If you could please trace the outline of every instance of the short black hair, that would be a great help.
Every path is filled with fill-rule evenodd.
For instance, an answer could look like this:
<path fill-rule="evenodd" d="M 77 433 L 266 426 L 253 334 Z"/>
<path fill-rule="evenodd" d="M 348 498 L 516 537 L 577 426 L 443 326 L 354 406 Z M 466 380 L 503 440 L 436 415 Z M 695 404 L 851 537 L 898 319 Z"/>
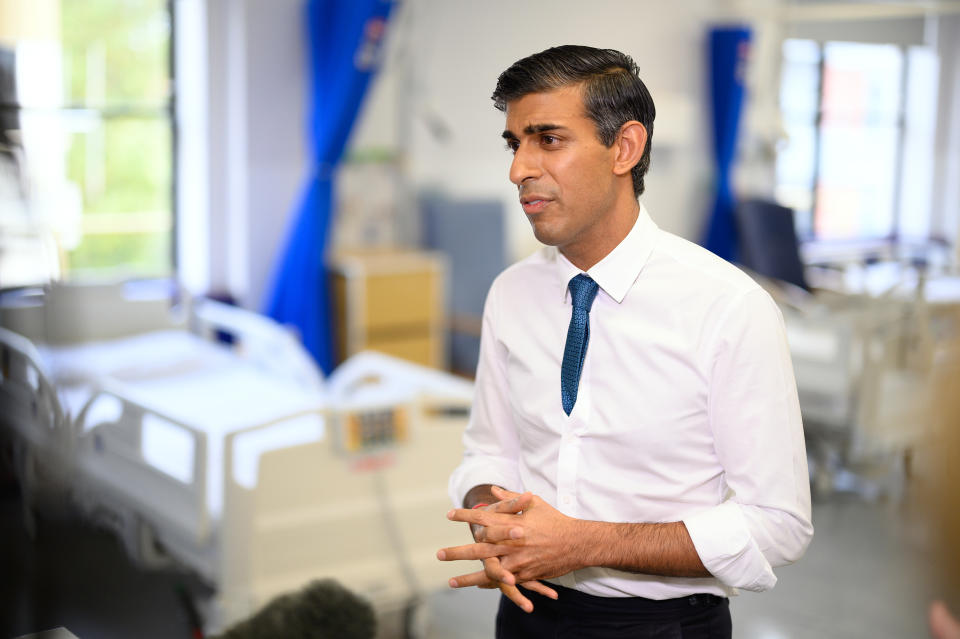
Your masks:
<path fill-rule="evenodd" d="M 564 45 L 548 49 L 517 61 L 499 76 L 492 98 L 497 109 L 505 112 L 507 103 L 531 94 L 553 90 L 574 85 L 582 85 L 586 114 L 595 124 L 599 141 L 609 148 L 615 141 L 624 122 L 634 120 L 640 122 L 646 129 L 647 139 L 641 158 L 631 171 L 635 196 L 639 197 L 644 192 L 644 176 L 649 168 L 655 108 L 651 95 L 639 76 L 639 69 L 631 57 L 615 50 L 576 45 Z"/>

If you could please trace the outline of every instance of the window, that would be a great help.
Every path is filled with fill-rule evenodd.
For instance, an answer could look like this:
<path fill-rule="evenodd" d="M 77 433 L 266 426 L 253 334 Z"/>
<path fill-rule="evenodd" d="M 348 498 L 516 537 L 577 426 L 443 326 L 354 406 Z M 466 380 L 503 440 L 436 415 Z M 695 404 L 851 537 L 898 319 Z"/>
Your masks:
<path fill-rule="evenodd" d="M 937 93 L 937 57 L 929 48 L 843 42 L 818 43 L 810 40 L 787 40 L 784 44 L 780 101 L 787 141 L 777 157 L 777 200 L 796 211 L 797 229 L 802 238 L 826 240 L 871 239 L 926 240 L 930 234 L 933 146 Z"/>
<path fill-rule="evenodd" d="M 3 4 L 1 49 L 7 56 L 8 89 L 0 94 L 0 108 L 18 128 L 6 136 L 15 143 L 23 214 L 39 235 L 48 235 L 59 271 L 66 279 L 169 276 L 173 271 L 173 209 L 174 141 L 171 54 L 172 6 L 165 0 L 16 0 Z M 0 231 L 14 224 L 8 216 L 0 215 Z M 22 274 L 8 271 L 7 282 Z"/>

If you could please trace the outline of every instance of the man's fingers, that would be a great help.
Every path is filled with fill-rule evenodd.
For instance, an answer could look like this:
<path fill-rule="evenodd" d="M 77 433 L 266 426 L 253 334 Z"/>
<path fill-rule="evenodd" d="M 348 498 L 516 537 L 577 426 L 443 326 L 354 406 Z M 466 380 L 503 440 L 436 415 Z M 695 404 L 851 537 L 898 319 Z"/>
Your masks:
<path fill-rule="evenodd" d="M 492 581 L 483 570 L 451 578 L 448 582 L 451 588 L 459 588 L 475 586 L 480 587 L 496 587 L 497 583 Z"/>
<path fill-rule="evenodd" d="M 494 486 L 492 492 L 499 500 L 495 505 L 494 512 L 509 513 L 518 513 L 528 508 L 531 504 L 533 500 L 533 493 L 527 492 L 522 494 L 516 493 Z"/>
<path fill-rule="evenodd" d="M 519 541 L 524 537 L 524 528 L 515 524 L 505 525 L 491 525 L 483 526 L 476 524 L 471 524 L 471 529 L 476 543 L 500 543 L 506 545 L 521 545 Z"/>
<path fill-rule="evenodd" d="M 524 533 L 522 526 L 510 525 L 507 526 L 488 526 L 484 527 L 480 534 L 482 537 L 482 541 L 492 544 L 503 542 L 507 542 L 507 545 L 517 545 L 508 543 L 523 539 Z M 503 554 L 503 548 L 499 554 Z"/>
<path fill-rule="evenodd" d="M 499 522 L 503 524 L 511 519 L 511 515 L 516 514 L 506 510 L 502 513 L 484 509 L 467 509 L 459 508 L 449 510 L 446 517 L 452 521 L 465 522 L 471 524 L 478 524 L 483 526 L 487 526 Z M 490 507 L 498 506 L 500 502 Z"/>
<path fill-rule="evenodd" d="M 447 518 L 453 521 L 457 521 L 472 524 L 486 525 L 490 521 L 490 517 L 484 509 L 465 509 L 460 508 L 456 509 L 451 509 L 447 514 Z"/>
<path fill-rule="evenodd" d="M 494 523 L 499 519 L 501 520 L 508 515 L 502 514 L 498 514 L 482 509 L 464 509 L 451 509 L 447 514 L 447 518 L 452 521 L 463 522 L 473 525 L 487 526 Z"/>
<path fill-rule="evenodd" d="M 502 593 L 525 612 L 529 613 L 533 611 L 533 604 L 515 586 L 501 584 L 499 587 Z"/>
<path fill-rule="evenodd" d="M 537 581 L 527 581 L 520 584 L 527 589 L 538 593 L 552 599 L 557 600 L 558 598 L 558 593 L 553 589 L 541 582 Z"/>
<path fill-rule="evenodd" d="M 468 509 L 464 508 L 455 508 L 447 512 L 447 519 L 472 524 L 477 524 L 485 526 L 495 522 L 504 515 L 514 515 L 520 513 L 531 506 L 535 497 L 530 491 L 522 494 L 512 493 L 507 491 L 501 491 L 511 498 L 502 500 L 483 508 Z"/>
<path fill-rule="evenodd" d="M 505 525 L 516 521 L 518 513 L 530 505 L 524 500 L 510 506 L 504 506 L 502 511 L 498 511 L 482 509 L 451 509 L 447 514 L 447 518 L 452 521 L 463 522 L 470 524 L 478 524 L 482 526 L 486 526 L 498 524 Z M 511 502 L 499 502 L 493 506 L 501 508 L 500 504 L 505 503 L 509 504 Z"/>
<path fill-rule="evenodd" d="M 516 584 L 516 579 L 512 572 L 504 568 L 501 563 L 498 557 L 493 557 L 483 560 L 484 571 L 488 578 L 494 581 L 511 586 Z"/>
<path fill-rule="evenodd" d="M 516 493 L 508 490 L 496 485 L 492 485 L 491 490 L 492 494 L 499 500 L 507 500 L 515 498 L 520 496 L 520 493 Z"/>
<path fill-rule="evenodd" d="M 442 561 L 468 560 L 475 559 L 485 559 L 498 556 L 503 553 L 503 548 L 494 544 L 486 543 L 474 543 L 465 545 L 440 549 L 437 553 L 437 558 Z"/>

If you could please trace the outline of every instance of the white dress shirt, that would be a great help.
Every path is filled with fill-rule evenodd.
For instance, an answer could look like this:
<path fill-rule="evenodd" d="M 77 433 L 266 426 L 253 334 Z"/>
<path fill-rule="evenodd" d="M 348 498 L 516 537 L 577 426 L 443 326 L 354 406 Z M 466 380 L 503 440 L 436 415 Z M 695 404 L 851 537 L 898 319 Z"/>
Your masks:
<path fill-rule="evenodd" d="M 684 522 L 703 564 L 714 578 L 660 577 L 592 566 L 550 581 L 594 595 L 668 599 L 703 592 L 729 596 L 739 588 L 761 591 L 776 584 L 772 567 L 793 562 L 802 555 L 812 536 L 808 474 L 800 411 L 782 316 L 769 295 L 745 274 L 704 249 L 658 228 L 641 204 L 638 220 L 626 239 L 586 273 L 601 286 L 590 312 L 590 335 L 575 406 L 568 417 L 561 405 L 560 369 L 572 306 L 566 284 L 581 271 L 555 249 L 548 247 L 507 269 L 493 282 L 485 304 L 474 406 L 464 438 L 465 457 L 450 479 L 450 496 L 458 508 L 472 486 L 493 483 L 518 492 L 530 490 L 570 517 L 606 522 Z"/>

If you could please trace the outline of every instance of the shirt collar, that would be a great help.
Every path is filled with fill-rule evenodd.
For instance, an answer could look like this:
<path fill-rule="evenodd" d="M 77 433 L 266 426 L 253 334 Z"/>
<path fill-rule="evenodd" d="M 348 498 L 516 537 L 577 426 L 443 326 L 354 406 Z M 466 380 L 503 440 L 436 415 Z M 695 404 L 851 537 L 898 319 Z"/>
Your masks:
<path fill-rule="evenodd" d="M 608 254 L 599 262 L 586 272 L 616 303 L 621 303 L 647 262 L 653 250 L 657 226 L 641 202 L 637 220 L 627 236 Z M 561 282 L 564 303 L 568 295 L 568 283 L 576 275 L 583 272 L 570 262 L 560 251 L 556 250 L 557 272 Z"/>

